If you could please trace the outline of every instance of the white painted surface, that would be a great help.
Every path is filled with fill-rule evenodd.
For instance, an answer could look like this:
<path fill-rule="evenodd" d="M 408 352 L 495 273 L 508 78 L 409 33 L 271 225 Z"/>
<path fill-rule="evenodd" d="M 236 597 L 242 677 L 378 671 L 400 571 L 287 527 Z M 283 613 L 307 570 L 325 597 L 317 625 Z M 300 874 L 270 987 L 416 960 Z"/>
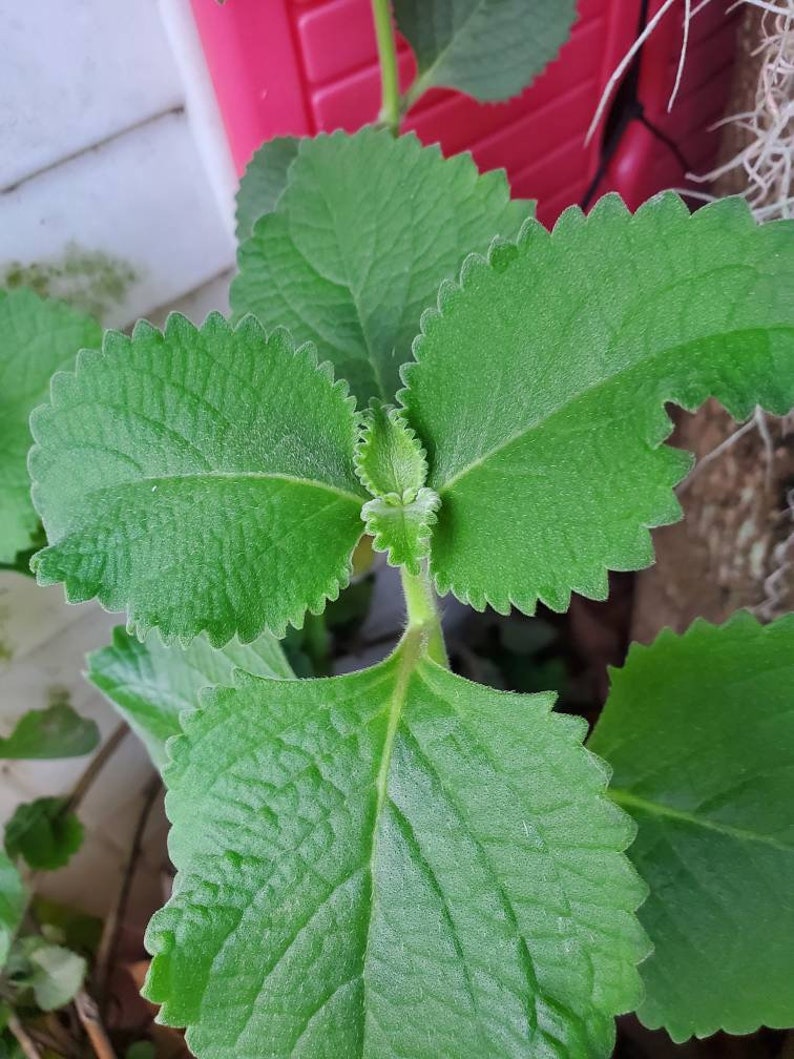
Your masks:
<path fill-rule="evenodd" d="M 40 589 L 31 578 L 0 572 L 0 643 L 3 647 L 0 665 L 0 734 L 8 735 L 18 717 L 28 709 L 45 709 L 53 692 L 66 691 L 73 706 L 82 716 L 96 720 L 104 741 L 120 723 L 104 698 L 83 679 L 85 653 L 105 645 L 118 618 L 104 612 L 98 605 L 67 606 L 61 588 Z M 141 790 L 153 771 L 142 745 L 130 734 L 113 756 L 80 807 L 79 816 L 86 829 L 85 845 L 66 868 L 43 877 L 39 889 L 70 905 L 101 914 L 113 898 L 141 804 Z M 3 762 L 0 768 L 0 822 L 6 821 L 20 802 L 43 796 L 68 795 L 87 766 L 90 757 L 42 762 Z M 159 872 L 163 859 L 165 826 L 161 811 L 155 815 L 145 846 L 144 886 L 138 890 L 140 900 L 147 901 L 159 886 Z"/>
<path fill-rule="evenodd" d="M 199 287 L 232 265 L 235 245 L 220 215 L 214 192 L 203 171 L 201 159 L 184 114 L 169 114 L 27 181 L 0 197 L 0 242 L 3 258 L 27 263 L 57 257 L 69 243 L 115 255 L 129 262 L 139 275 L 122 303 L 114 307 L 104 322 L 110 326 L 120 326 Z"/>
<path fill-rule="evenodd" d="M 1 0 L 0 11 L 2 46 L 0 73 L 0 187 L 4 187 L 145 120 L 182 104 L 185 92 L 171 56 L 155 0 L 13 0 Z"/>
<path fill-rule="evenodd" d="M 58 260 L 72 243 L 85 252 L 100 251 L 130 263 L 139 275 L 121 302 L 110 309 L 104 323 L 122 326 L 141 315 L 160 322 L 173 307 L 200 323 L 211 309 L 228 310 L 229 275 L 234 263 L 232 197 L 234 180 L 208 77 L 188 14 L 190 0 L 129 0 L 0 0 L 0 268 L 14 260 L 26 264 Z M 60 588 L 44 590 L 20 575 L 0 574 L 0 638 L 11 658 L 0 658 L 0 732 L 7 733 L 22 712 L 46 706 L 52 688 L 66 688 L 77 711 L 96 720 L 105 739 L 118 723 L 109 705 L 82 679 L 85 652 L 105 644 L 115 619 L 95 605 L 66 606 Z M 129 735 L 86 799 L 80 812 L 88 834 L 83 848 L 67 868 L 46 878 L 45 889 L 67 903 L 96 912 L 105 911 L 114 900 L 140 804 L 140 792 L 153 771 L 141 746 Z M 87 763 L 85 758 L 62 762 L 0 764 L 0 823 L 22 799 L 68 793 Z M 154 908 L 160 895 L 165 826 L 160 808 L 149 830 L 136 891 L 138 911 Z"/>
<path fill-rule="evenodd" d="M 198 32 L 193 16 L 189 0 L 159 0 L 160 12 L 175 60 L 182 77 L 188 121 L 206 172 L 216 197 L 221 216 L 231 237 L 235 231 L 235 197 L 238 183 L 231 155 L 227 145 L 221 114 L 206 65 Z"/>

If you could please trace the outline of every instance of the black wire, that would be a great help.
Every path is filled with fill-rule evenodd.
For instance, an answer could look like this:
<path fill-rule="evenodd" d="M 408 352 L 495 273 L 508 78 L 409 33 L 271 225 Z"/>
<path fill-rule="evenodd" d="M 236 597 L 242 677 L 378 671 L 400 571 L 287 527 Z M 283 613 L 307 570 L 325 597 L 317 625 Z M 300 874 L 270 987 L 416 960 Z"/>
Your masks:
<path fill-rule="evenodd" d="M 680 161 L 685 161 L 673 142 L 647 120 L 638 93 L 638 87 L 641 61 L 645 46 L 645 41 L 635 55 L 619 87 L 604 126 L 604 132 L 598 167 L 580 202 L 581 209 L 585 210 L 589 207 L 610 164 L 615 156 L 632 121 L 639 120 L 677 155 Z M 642 35 L 647 25 L 649 12 L 649 0 L 642 0 L 639 15 L 635 39 Z"/>
<path fill-rule="evenodd" d="M 637 119 L 663 144 L 669 149 L 685 172 L 688 173 L 692 171 L 692 167 L 689 163 L 678 145 L 673 139 L 657 126 L 649 120 L 643 110 L 637 115 Z"/>

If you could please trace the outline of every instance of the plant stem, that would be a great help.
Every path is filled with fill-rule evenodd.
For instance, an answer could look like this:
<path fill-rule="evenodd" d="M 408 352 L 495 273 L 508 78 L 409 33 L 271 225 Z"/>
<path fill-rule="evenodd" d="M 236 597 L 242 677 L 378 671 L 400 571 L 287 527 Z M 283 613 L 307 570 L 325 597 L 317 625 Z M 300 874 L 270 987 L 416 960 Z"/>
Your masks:
<path fill-rule="evenodd" d="M 400 114 L 399 76 L 395 41 L 389 0 L 372 0 L 372 7 L 381 73 L 382 93 L 382 105 L 380 115 L 380 121 L 387 126 L 395 137 L 399 134 Z"/>
<path fill-rule="evenodd" d="M 64 812 L 75 812 L 85 796 L 105 766 L 113 756 L 120 745 L 129 733 L 129 729 L 126 724 L 122 722 L 111 734 L 107 741 L 94 756 L 81 776 L 70 794 L 64 807 Z"/>
<path fill-rule="evenodd" d="M 97 1059 L 116 1059 L 116 1054 L 111 1044 L 101 1020 L 98 1008 L 94 1000 L 83 988 L 77 995 L 74 1002 L 75 1009 Z"/>
<path fill-rule="evenodd" d="M 27 1032 L 16 1014 L 12 1013 L 9 1017 L 8 1022 L 8 1028 L 17 1041 L 26 1059 L 42 1059 L 42 1055 L 32 1038 Z"/>
<path fill-rule="evenodd" d="M 423 628 L 427 633 L 428 655 L 432 660 L 448 669 L 449 663 L 444 640 L 439 611 L 430 578 L 425 569 L 418 575 L 412 575 L 403 567 L 401 571 L 402 586 L 405 598 L 409 629 Z"/>
<path fill-rule="evenodd" d="M 329 676 L 331 669 L 331 642 L 326 620 L 324 615 L 317 615 L 307 612 L 304 622 L 304 650 L 310 661 L 315 676 Z"/>
<path fill-rule="evenodd" d="M 116 899 L 106 919 L 95 961 L 93 979 L 102 1017 L 106 1013 L 109 979 L 114 967 L 121 932 L 138 863 L 142 850 L 143 839 L 152 808 L 162 788 L 161 780 L 159 774 L 152 777 L 142 792 L 142 803 L 123 873 L 121 885 Z"/>

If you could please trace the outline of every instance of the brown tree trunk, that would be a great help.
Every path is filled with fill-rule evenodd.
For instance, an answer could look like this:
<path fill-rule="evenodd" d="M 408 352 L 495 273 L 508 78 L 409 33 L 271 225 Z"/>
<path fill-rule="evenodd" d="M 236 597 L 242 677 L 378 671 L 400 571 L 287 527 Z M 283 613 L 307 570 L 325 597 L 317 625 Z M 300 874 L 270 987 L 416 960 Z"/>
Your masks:
<path fill-rule="evenodd" d="M 790 420 L 766 417 L 728 444 L 738 427 L 713 400 L 693 416 L 680 415 L 673 443 L 694 452 L 699 461 L 713 453 L 678 491 L 685 515 L 684 522 L 655 531 L 656 565 L 638 576 L 631 637 L 647 643 L 666 625 L 682 632 L 697 615 L 719 623 L 740 607 L 752 608 L 765 621 L 794 609 L 794 437 L 790 432 Z M 729 114 L 754 110 L 761 58 L 756 53 L 762 37 L 761 12 L 747 4 L 741 28 Z M 736 125 L 727 125 L 720 156 L 726 160 L 735 156 L 747 143 L 747 134 Z M 714 193 L 724 195 L 743 191 L 744 170 L 734 169 L 715 182 Z"/>

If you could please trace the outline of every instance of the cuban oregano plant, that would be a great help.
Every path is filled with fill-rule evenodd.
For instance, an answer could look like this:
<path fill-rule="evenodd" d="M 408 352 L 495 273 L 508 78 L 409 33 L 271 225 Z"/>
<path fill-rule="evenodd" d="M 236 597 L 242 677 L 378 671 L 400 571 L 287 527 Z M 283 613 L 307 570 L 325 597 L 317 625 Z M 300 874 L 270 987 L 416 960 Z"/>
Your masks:
<path fill-rule="evenodd" d="M 587 745 L 613 767 L 610 797 L 632 814 L 639 828 L 630 856 L 650 890 L 639 916 L 655 947 L 641 969 L 646 991 L 638 1013 L 645 1025 L 665 1028 L 676 1042 L 721 1030 L 744 1035 L 763 1025 L 780 1028 L 794 1026 L 794 805 L 791 795 L 794 766 L 794 616 L 786 616 L 767 628 L 743 612 L 719 629 L 699 621 L 681 638 L 665 630 L 651 647 L 633 646 L 624 669 L 613 672 L 610 699 Z"/>
<path fill-rule="evenodd" d="M 586 216 L 571 208 L 550 233 L 511 205 L 501 177 L 478 177 L 470 163 L 368 131 L 303 143 L 283 170 L 284 186 L 242 244 L 233 324 L 214 313 L 198 328 L 174 314 L 161 332 L 145 323 L 78 356 L 75 370 L 54 376 L 49 402 L 33 413 L 32 492 L 50 542 L 33 560 L 41 584 L 63 581 L 68 598 L 127 610 L 130 632 L 151 637 L 139 645 L 127 634 L 92 662 L 93 677 L 150 739 L 166 780 L 176 885 L 146 935 L 153 959 L 146 989 L 167 1023 L 184 1027 L 199 1059 L 309 1056 L 599 1058 L 613 1049 L 615 1014 L 631 1010 L 681 1036 L 738 1020 L 673 1010 L 658 981 L 672 945 L 649 901 L 642 925 L 634 914 L 658 879 L 649 857 L 626 858 L 638 817 L 642 850 L 648 825 L 638 800 L 696 816 L 666 782 L 647 792 L 607 737 L 618 707 L 612 703 L 592 743 L 617 769 L 620 792 L 607 795 L 608 766 L 583 744 L 585 722 L 553 711 L 553 694 L 514 695 L 476 685 L 449 671 L 435 592 L 499 610 L 567 607 L 572 591 L 603 599 L 609 569 L 634 570 L 652 561 L 649 529 L 679 517 L 673 489 L 690 465 L 689 456 L 667 446 L 669 400 L 691 409 L 713 395 L 740 418 L 759 405 L 780 414 L 794 404 L 794 232 L 787 222 L 759 227 L 740 201 L 717 202 L 693 215 L 670 193 L 631 213 L 612 195 Z M 408 619 L 397 650 L 371 670 L 325 679 L 293 679 L 268 640 L 336 596 L 348 580 L 353 549 L 365 531 L 401 574 Z M 401 184 L 392 171 L 405 163 L 411 178 Z M 433 305 L 431 267 L 441 285 Z"/>
<path fill-rule="evenodd" d="M 10 292 L 0 290 L 0 566 L 16 566 L 17 555 L 31 548 L 36 536 L 38 520 L 30 500 L 30 486 L 26 462 L 31 441 L 28 421 L 31 411 L 46 398 L 51 375 L 59 369 L 71 366 L 77 349 L 94 345 L 101 339 L 101 329 L 93 319 L 75 311 L 62 302 L 42 299 L 29 290 L 21 288 Z"/>

